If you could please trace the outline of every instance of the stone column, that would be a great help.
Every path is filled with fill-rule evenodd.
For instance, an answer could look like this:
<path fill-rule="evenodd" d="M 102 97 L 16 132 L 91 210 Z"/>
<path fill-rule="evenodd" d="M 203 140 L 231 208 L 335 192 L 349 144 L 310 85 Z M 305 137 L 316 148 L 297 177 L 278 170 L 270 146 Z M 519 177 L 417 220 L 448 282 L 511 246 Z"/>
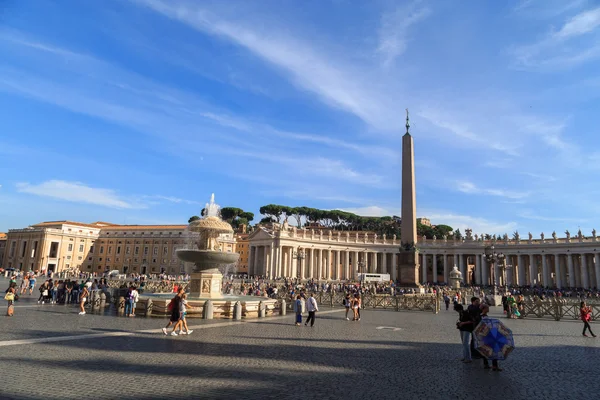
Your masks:
<path fill-rule="evenodd" d="M 264 246 L 263 257 L 264 257 L 263 261 L 263 265 L 261 267 L 261 275 L 265 275 L 267 274 L 267 270 L 268 252 L 269 248 L 268 246 Z"/>
<path fill-rule="evenodd" d="M 378 252 L 374 252 L 373 255 L 373 273 L 378 273 Z"/>
<path fill-rule="evenodd" d="M 267 267 L 266 275 L 271 276 L 273 276 L 274 267 L 275 263 L 275 251 L 273 243 L 270 247 L 269 259 L 269 263 Z"/>
<path fill-rule="evenodd" d="M 594 266 L 596 282 L 596 288 L 600 288 L 600 254 L 598 253 L 596 253 L 594 257 Z"/>
<path fill-rule="evenodd" d="M 569 287 L 574 288 L 576 284 L 576 279 L 574 269 L 573 256 L 570 252 L 568 255 L 567 253 L 567 265 L 569 277 Z"/>
<path fill-rule="evenodd" d="M 383 252 L 385 253 L 381 253 L 382 257 L 382 264 L 381 268 L 382 274 L 387 274 L 388 272 L 388 261 L 387 252 Z"/>
<path fill-rule="evenodd" d="M 554 255 L 555 273 L 555 283 L 557 288 L 561 288 L 562 284 L 562 277 L 560 263 L 560 257 L 559 253 Z"/>
<path fill-rule="evenodd" d="M 344 262 L 343 275 L 343 279 L 346 280 L 350 279 L 350 265 L 349 260 L 350 252 L 346 250 L 345 252 L 344 250 Z"/>
<path fill-rule="evenodd" d="M 577 288 L 582 287 L 581 274 L 581 259 L 579 255 L 575 253 L 574 258 L 574 264 L 575 280 L 575 284 Z"/>
<path fill-rule="evenodd" d="M 254 269 L 254 258 L 255 246 L 250 246 L 249 253 L 249 259 L 248 274 L 251 275 L 255 275 L 256 273 Z"/>
<path fill-rule="evenodd" d="M 391 279 L 394 281 L 398 280 L 397 279 L 397 253 L 393 252 L 395 253 L 392 253 L 392 264 Z"/>
<path fill-rule="evenodd" d="M 437 282 L 438 277 L 437 272 L 437 257 L 436 253 L 433 253 L 432 256 L 432 282 Z"/>
<path fill-rule="evenodd" d="M 352 264 L 352 269 L 353 271 L 351 279 L 356 280 L 358 279 L 358 275 L 360 272 L 358 267 L 359 257 L 359 253 L 360 252 L 356 251 L 354 252 L 354 256 Z"/>
<path fill-rule="evenodd" d="M 489 285 L 489 266 L 485 258 L 485 257 L 480 255 L 481 257 L 482 276 L 482 280 L 481 284 L 484 285 Z"/>
<path fill-rule="evenodd" d="M 293 248 L 289 248 L 289 252 L 291 260 L 291 265 L 290 278 L 294 278 L 298 277 L 298 259 L 294 256 L 293 252 Z"/>
<path fill-rule="evenodd" d="M 427 273 L 428 267 L 427 258 L 427 254 L 422 254 L 422 258 L 423 262 L 422 267 L 422 282 L 420 283 L 424 284 L 427 283 Z"/>
<path fill-rule="evenodd" d="M 547 262 L 546 254 L 542 254 L 542 285 L 545 286 L 550 287 L 550 277 L 549 270 Z"/>
<path fill-rule="evenodd" d="M 256 246 L 255 245 L 254 252 L 253 263 L 253 267 L 256 275 L 257 272 L 258 274 L 258 264 L 259 248 Z"/>
<path fill-rule="evenodd" d="M 479 254 L 475 254 L 475 280 L 477 281 L 472 283 L 475 284 L 480 285 L 482 281 L 481 266 L 481 257 Z"/>
<path fill-rule="evenodd" d="M 336 250 L 336 256 L 335 275 L 335 279 L 340 281 L 343 273 L 342 268 L 341 252 L 340 250 Z"/>
<path fill-rule="evenodd" d="M 317 275 L 316 279 L 320 280 L 321 278 L 322 280 L 323 272 L 323 264 L 322 253 L 322 249 L 315 249 L 316 252 L 315 257 L 316 255 L 317 265 Z"/>
<path fill-rule="evenodd" d="M 500 275 L 500 270 L 498 262 L 496 262 L 493 264 L 494 272 L 494 278 L 495 280 L 494 285 L 499 285 L 500 283 L 501 278 Z"/>
<path fill-rule="evenodd" d="M 538 283 L 537 282 L 537 266 L 535 262 L 535 255 L 533 254 L 529 254 L 529 265 L 530 281 L 530 285 L 533 286 Z"/>
<path fill-rule="evenodd" d="M 443 271 L 444 277 L 443 275 L 444 282 L 448 284 L 449 282 L 449 276 L 448 259 L 448 255 L 446 254 L 444 254 L 443 265 Z"/>
<path fill-rule="evenodd" d="M 589 276 L 588 271 L 587 258 L 585 253 L 581 253 L 581 272 L 582 280 L 581 280 L 583 288 L 588 289 L 589 287 Z"/>
<path fill-rule="evenodd" d="M 468 280 L 466 271 L 465 260 L 464 254 L 460 253 L 459 256 L 459 269 L 462 274 L 463 278 L 463 281 L 466 283 Z"/>
<path fill-rule="evenodd" d="M 517 255 L 518 281 L 518 285 L 521 286 L 525 286 L 526 284 L 526 276 L 525 267 L 523 263 L 523 258 L 521 254 Z"/>

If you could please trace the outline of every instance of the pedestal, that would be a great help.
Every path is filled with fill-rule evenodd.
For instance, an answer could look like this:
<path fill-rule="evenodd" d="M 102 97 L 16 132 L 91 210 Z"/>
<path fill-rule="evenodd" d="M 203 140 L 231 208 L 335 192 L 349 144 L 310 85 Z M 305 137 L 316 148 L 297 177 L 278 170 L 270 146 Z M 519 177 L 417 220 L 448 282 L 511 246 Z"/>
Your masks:
<path fill-rule="evenodd" d="M 398 275 L 400 279 L 400 285 L 404 287 L 419 287 L 419 266 L 417 261 L 418 257 L 417 258 L 418 253 L 414 251 L 405 251 L 399 253 Z"/>
<path fill-rule="evenodd" d="M 193 298 L 222 298 L 222 283 L 223 275 L 217 270 L 209 270 L 196 273 L 192 273 L 190 279 L 190 296 Z"/>

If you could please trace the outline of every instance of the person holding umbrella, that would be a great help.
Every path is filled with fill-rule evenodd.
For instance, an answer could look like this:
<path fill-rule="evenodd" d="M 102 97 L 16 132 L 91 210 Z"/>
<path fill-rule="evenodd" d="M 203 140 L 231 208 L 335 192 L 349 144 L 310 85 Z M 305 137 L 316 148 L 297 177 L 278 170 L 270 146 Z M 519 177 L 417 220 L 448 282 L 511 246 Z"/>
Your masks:
<path fill-rule="evenodd" d="M 477 326 L 473 332 L 475 339 L 475 346 L 477 350 L 483 358 L 484 369 L 490 369 L 489 360 L 492 360 L 492 371 L 499 372 L 503 370 L 499 366 L 498 361 L 506 359 L 507 355 L 515 348 L 513 335 L 511 330 L 504 325 L 499 319 L 488 318 L 489 306 L 484 303 L 481 307 L 481 322 Z"/>

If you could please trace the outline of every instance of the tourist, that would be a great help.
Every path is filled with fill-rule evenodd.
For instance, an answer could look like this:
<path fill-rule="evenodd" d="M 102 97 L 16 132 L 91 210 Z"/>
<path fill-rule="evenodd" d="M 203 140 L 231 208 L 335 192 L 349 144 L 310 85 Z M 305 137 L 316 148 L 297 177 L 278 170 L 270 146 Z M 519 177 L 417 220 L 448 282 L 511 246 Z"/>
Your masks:
<path fill-rule="evenodd" d="M 179 307 L 179 302 L 181 298 L 185 291 L 182 287 L 180 287 L 177 294 L 172 298 L 167 308 L 171 312 L 170 319 L 166 327 L 162 328 L 164 335 L 168 335 L 167 329 L 172 325 L 178 323 L 180 318 Z M 172 336 L 177 336 L 177 333 L 175 333 L 175 329 L 174 327 L 171 333 Z"/>
<path fill-rule="evenodd" d="M 353 301 L 352 306 L 354 314 L 353 322 L 354 321 L 358 321 L 361 319 L 360 318 L 361 298 L 359 294 L 356 294 Z"/>
<path fill-rule="evenodd" d="M 36 278 L 34 274 L 31 274 L 29 278 L 29 295 L 32 295 L 34 289 L 36 284 Z"/>
<path fill-rule="evenodd" d="M 37 302 L 43 304 L 44 304 L 47 299 L 49 295 L 50 286 L 50 282 L 49 281 L 45 281 L 39 288 L 40 295 Z"/>
<path fill-rule="evenodd" d="M 125 295 L 125 315 L 126 317 L 130 317 L 132 313 L 133 304 L 134 302 L 133 285 L 130 285 Z"/>
<path fill-rule="evenodd" d="M 592 312 L 591 307 L 587 306 L 585 301 L 582 301 L 580 305 L 580 315 L 581 319 L 584 323 L 583 336 L 587 337 L 586 330 L 589 330 L 589 332 L 593 337 L 597 337 L 596 336 L 592 331 L 589 322 L 591 319 L 591 314 Z"/>
<path fill-rule="evenodd" d="M 131 312 L 131 316 L 135 317 L 135 312 L 137 304 L 137 303 L 139 300 L 139 293 L 136 287 L 134 285 L 133 287 L 132 293 L 133 297 L 133 303 Z"/>
<path fill-rule="evenodd" d="M 470 314 L 468 311 L 464 310 L 463 306 L 459 304 L 456 308 L 456 310 L 459 314 L 459 319 L 456 324 L 457 328 L 460 332 L 461 341 L 463 346 L 463 356 L 461 361 L 465 363 L 471 363 L 472 361 L 470 348 L 471 336 L 474 327 L 474 323 Z"/>
<path fill-rule="evenodd" d="M 294 310 L 296 318 L 295 320 L 295 324 L 296 326 L 300 326 L 302 322 L 302 314 L 303 308 L 302 295 L 298 294 L 294 303 Z"/>
<path fill-rule="evenodd" d="M 482 306 L 481 304 L 481 316 L 482 320 L 487 319 L 488 319 L 489 306 L 487 304 L 483 304 Z M 502 371 L 498 364 L 498 360 L 492 360 L 492 370 L 498 372 Z M 488 358 L 482 357 L 483 359 L 484 369 L 490 369 L 489 362 Z"/>
<path fill-rule="evenodd" d="M 352 301 L 350 297 L 350 294 L 346 294 L 346 295 L 343 301 L 343 305 L 344 305 L 346 310 L 345 313 L 345 319 L 348 320 L 349 320 L 348 316 L 351 306 Z"/>
<path fill-rule="evenodd" d="M 473 329 L 478 325 L 481 320 L 481 316 L 480 299 L 474 296 L 471 299 L 471 304 L 467 309 L 470 315 L 473 322 Z M 470 346 L 472 359 L 478 359 L 482 357 L 475 348 L 474 342 L 474 338 L 472 335 L 471 340 L 471 344 Z"/>
<path fill-rule="evenodd" d="M 310 321 L 311 323 L 311 327 L 315 326 L 314 325 L 315 319 L 315 312 L 319 312 L 318 307 L 316 299 L 314 297 L 314 293 L 311 293 L 311 294 L 307 301 L 307 306 L 308 314 L 309 314 L 305 323 L 306 327 Z"/>
<path fill-rule="evenodd" d="M 189 330 L 186 319 L 188 303 L 187 300 L 187 295 L 185 292 L 181 294 L 179 302 L 179 320 L 173 329 L 172 336 L 176 336 L 177 334 L 182 335 L 187 335 L 191 334 L 194 330 Z M 174 331 L 178 330 L 178 333 Z M 176 335 L 173 335 L 174 332 Z"/>
<path fill-rule="evenodd" d="M 447 311 L 449 310 L 450 298 L 447 293 L 444 293 L 443 298 L 445 304 L 446 310 Z"/>
<path fill-rule="evenodd" d="M 14 301 L 18 299 L 16 284 L 11 282 L 8 289 L 5 291 L 5 295 L 4 299 L 7 300 L 8 304 L 7 309 L 7 316 L 13 316 L 14 312 Z"/>
<path fill-rule="evenodd" d="M 85 309 L 84 307 L 87 300 L 88 295 L 89 297 L 89 292 L 88 287 L 84 285 L 80 293 L 80 304 L 79 302 L 80 310 L 79 315 L 84 315 L 86 314 Z"/>
<path fill-rule="evenodd" d="M 20 294 L 25 294 L 26 291 L 29 286 L 29 276 L 26 274 L 24 274 L 22 278 L 21 284 L 20 287 Z"/>

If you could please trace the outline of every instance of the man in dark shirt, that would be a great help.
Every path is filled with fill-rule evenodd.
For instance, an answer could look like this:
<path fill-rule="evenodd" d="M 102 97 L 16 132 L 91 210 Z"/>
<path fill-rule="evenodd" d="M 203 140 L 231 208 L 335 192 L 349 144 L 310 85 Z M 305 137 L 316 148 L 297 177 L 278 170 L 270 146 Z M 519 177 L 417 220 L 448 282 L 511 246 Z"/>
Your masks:
<path fill-rule="evenodd" d="M 477 297 L 471 297 L 471 305 L 468 306 L 467 310 L 471 317 L 473 321 L 473 326 L 476 327 L 481 320 L 480 299 Z M 471 338 L 471 352 L 472 358 L 478 359 L 482 357 L 475 348 L 474 343 L 474 334 Z"/>

